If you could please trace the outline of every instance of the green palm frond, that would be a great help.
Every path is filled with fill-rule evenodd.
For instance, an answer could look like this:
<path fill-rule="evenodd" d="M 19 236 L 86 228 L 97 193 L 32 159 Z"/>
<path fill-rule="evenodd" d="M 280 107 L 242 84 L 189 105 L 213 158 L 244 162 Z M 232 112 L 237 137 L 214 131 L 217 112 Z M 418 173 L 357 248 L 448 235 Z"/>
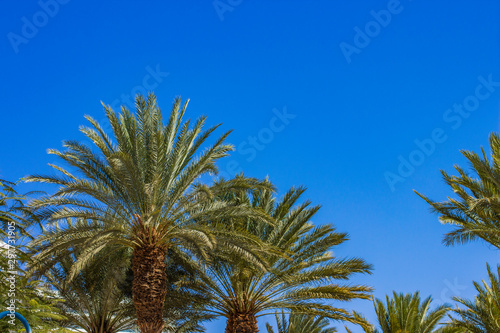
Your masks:
<path fill-rule="evenodd" d="M 489 139 L 491 154 L 489 158 L 483 148 L 480 155 L 471 151 L 462 151 L 462 153 L 470 163 L 472 174 L 458 166 L 454 166 L 459 176 L 453 176 L 444 171 L 442 173 L 444 182 L 452 189 L 457 198 L 450 198 L 446 201 L 440 202 L 434 201 L 417 192 L 417 194 L 430 204 L 432 211 L 439 214 L 440 223 L 453 225 L 455 229 L 445 235 L 443 241 L 444 245 L 456 245 L 478 240 L 482 240 L 500 249 L 500 138 L 498 134 L 492 133 Z"/>
<path fill-rule="evenodd" d="M 329 326 L 329 320 L 323 317 L 317 317 L 309 315 L 303 314 L 299 314 L 292 312 L 287 319 L 286 313 L 282 312 L 275 314 L 276 321 L 278 330 L 277 333 L 334 333 L 338 331 L 334 328 Z M 274 333 L 272 326 L 268 323 L 266 323 L 266 326 L 268 333 Z"/>
<path fill-rule="evenodd" d="M 11 244 L 23 245 L 19 241 L 20 238 L 32 238 L 28 229 L 39 222 L 26 206 L 24 202 L 27 196 L 36 194 L 34 191 L 26 194 L 19 194 L 16 190 L 17 182 L 12 182 L 0 179 L 0 238 L 7 242 L 11 239 Z"/>
<path fill-rule="evenodd" d="M 392 298 L 387 295 L 385 303 L 379 299 L 374 299 L 374 305 L 380 332 L 385 333 L 401 332 L 424 333 L 431 333 L 441 332 L 442 327 L 440 322 L 450 309 L 447 304 L 441 305 L 431 309 L 432 298 L 421 299 L 418 292 L 411 294 L 404 294 L 394 292 Z M 374 333 L 378 332 L 376 329 Z"/>
<path fill-rule="evenodd" d="M 45 275 L 48 280 L 54 287 L 57 293 L 65 301 L 58 305 L 67 319 L 62 324 L 69 328 L 79 328 L 91 332 L 107 332 L 111 333 L 134 328 L 135 324 L 135 313 L 131 299 L 127 298 L 120 290 L 120 286 L 125 277 L 125 272 L 129 264 L 130 251 L 122 248 L 118 251 L 112 249 L 108 246 L 106 254 L 102 253 L 90 260 L 89 264 L 80 270 L 73 279 L 69 279 L 75 261 L 79 259 L 80 251 L 66 252 L 60 255 L 57 262 Z"/>
<path fill-rule="evenodd" d="M 26 318 L 35 331 L 42 332 L 50 332 L 56 330 L 64 331 L 59 323 L 66 318 L 60 310 L 59 306 L 63 300 L 51 290 L 49 285 L 45 281 L 28 277 L 23 270 L 28 256 L 22 252 L 20 248 L 10 249 L 0 248 L 0 303 L 3 310 L 10 308 L 12 305 L 11 301 L 15 301 L 15 310 Z M 6 332 L 10 330 L 20 332 L 23 328 L 22 324 L 16 320 L 14 326 L 8 323 L 9 318 L 6 317 L 0 321 L 0 332 Z M 10 283 L 14 280 L 14 284 Z"/>
<path fill-rule="evenodd" d="M 491 267 L 487 265 L 489 281 L 482 281 L 482 283 L 474 282 L 474 284 L 477 294 L 474 300 L 469 300 L 456 297 L 453 300 L 464 306 L 464 308 L 454 308 L 452 314 L 456 316 L 449 315 L 450 322 L 446 325 L 449 329 L 453 329 L 457 332 L 486 333 L 500 332 L 500 282 L 499 278 L 500 274 L 500 266 L 497 266 L 496 272 L 492 271 Z"/>

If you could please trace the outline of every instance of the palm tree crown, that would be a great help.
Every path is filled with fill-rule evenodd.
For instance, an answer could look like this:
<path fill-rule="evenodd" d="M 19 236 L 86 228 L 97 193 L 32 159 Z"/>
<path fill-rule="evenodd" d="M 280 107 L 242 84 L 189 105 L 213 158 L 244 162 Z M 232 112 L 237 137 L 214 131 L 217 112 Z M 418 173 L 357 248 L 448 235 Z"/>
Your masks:
<path fill-rule="evenodd" d="M 338 280 L 346 280 L 355 273 L 369 273 L 372 267 L 360 258 L 343 259 L 336 258 L 330 250 L 335 246 L 347 240 L 347 234 L 336 232 L 333 226 L 328 224 L 314 227 L 310 220 L 318 210 L 319 206 L 311 207 L 308 201 L 299 204 L 299 200 L 305 188 L 292 188 L 278 202 L 267 189 L 250 196 L 239 197 L 241 201 L 249 201 L 252 206 L 259 207 L 269 213 L 277 222 L 274 226 L 250 218 L 246 221 L 245 230 L 287 255 L 286 257 L 270 254 L 267 258 L 270 268 L 266 271 L 247 265 L 236 258 L 232 260 L 214 260 L 214 264 L 206 267 L 200 288 L 208 294 L 214 295 L 211 306 L 212 311 L 227 318 L 226 333 L 241 332 L 257 332 L 256 318 L 271 313 L 279 309 L 285 309 L 289 312 L 323 317 L 335 320 L 344 320 L 364 325 L 347 311 L 327 303 L 333 301 L 346 301 L 357 298 L 368 299 L 371 288 L 360 285 L 350 285 L 338 284 Z"/>
<path fill-rule="evenodd" d="M 470 151 L 461 151 L 470 163 L 473 169 L 473 175 L 458 166 L 454 166 L 460 176 L 452 176 L 441 170 L 445 182 L 459 198 L 450 198 L 443 202 L 435 202 L 416 192 L 432 206 L 433 211 L 439 214 L 439 218 L 442 223 L 457 226 L 454 230 L 446 234 L 443 242 L 447 245 L 460 244 L 481 239 L 500 249 L 500 138 L 499 134 L 491 133 L 490 138 L 491 158 L 489 159 L 483 148 L 481 155 Z"/>
<path fill-rule="evenodd" d="M 500 266 L 497 266 L 497 270 L 496 274 L 491 269 L 489 265 L 487 265 L 489 280 L 489 284 L 483 280 L 481 284 L 474 281 L 474 285 L 478 293 L 473 301 L 456 297 L 453 299 L 466 307 L 463 309 L 457 308 L 452 311 L 458 318 L 450 316 L 450 323 L 447 325 L 451 328 L 460 329 L 456 332 L 485 333 L 493 333 L 500 332 L 500 282 L 499 278 L 500 274 Z"/>
<path fill-rule="evenodd" d="M 242 257 L 253 258 L 243 235 L 226 230 L 218 235 L 213 225 L 207 224 L 222 218 L 249 215 L 256 219 L 267 219 L 266 214 L 225 200 L 215 200 L 210 187 L 195 184 L 202 175 L 217 173 L 216 161 L 225 156 L 232 150 L 232 146 L 224 143 L 229 132 L 224 134 L 212 145 L 207 145 L 206 141 L 218 126 L 203 130 L 206 117 L 202 117 L 193 124 L 189 120 L 182 121 L 188 102 L 182 105 L 180 99 L 176 99 L 167 124 L 163 125 L 162 113 L 154 95 L 150 94 L 146 99 L 139 95 L 136 99 L 136 115 L 123 106 L 120 115 L 105 106 L 106 114 L 112 128 L 112 136 L 108 136 L 93 118 L 86 116 L 92 127 L 80 127 L 81 131 L 96 145 L 93 149 L 75 141 L 64 141 L 65 151 L 49 150 L 72 168 L 68 169 L 53 164 L 56 175 L 34 175 L 27 180 L 59 185 L 59 189 L 52 195 L 33 200 L 31 206 L 39 217 L 47 222 L 45 233 L 32 243 L 37 250 L 32 269 L 41 272 L 58 262 L 69 252 L 80 251 L 68 277 L 69 281 L 96 255 L 104 249 L 114 249 L 118 252 L 123 246 L 133 249 L 132 267 L 134 272 L 133 297 L 141 332 L 160 333 L 164 326 L 162 315 L 166 292 L 165 257 L 169 248 L 178 247 L 199 258 L 208 258 L 207 252 L 215 248 L 216 244 L 239 249 Z M 242 178 L 230 184 L 241 186 L 249 183 Z M 59 224 L 60 228 L 50 227 Z"/>
<path fill-rule="evenodd" d="M 386 295 L 386 303 L 379 299 L 374 299 L 374 304 L 379 326 L 382 333 L 422 333 L 441 332 L 442 328 L 439 327 L 440 321 L 446 314 L 450 307 L 445 304 L 437 307 L 431 311 L 430 305 L 432 301 L 431 297 L 421 300 L 418 292 L 411 294 L 400 294 L 393 292 L 393 299 Z M 367 330 L 367 332 L 377 333 L 380 331 L 374 330 Z"/>
<path fill-rule="evenodd" d="M 329 327 L 329 320 L 323 317 L 317 317 L 305 314 L 298 314 L 294 312 L 290 313 L 288 319 L 283 311 L 281 314 L 275 314 L 278 331 L 278 333 L 334 333 L 338 331 L 334 328 Z M 274 333 L 272 326 L 268 323 L 266 323 L 266 326 L 268 333 Z"/>

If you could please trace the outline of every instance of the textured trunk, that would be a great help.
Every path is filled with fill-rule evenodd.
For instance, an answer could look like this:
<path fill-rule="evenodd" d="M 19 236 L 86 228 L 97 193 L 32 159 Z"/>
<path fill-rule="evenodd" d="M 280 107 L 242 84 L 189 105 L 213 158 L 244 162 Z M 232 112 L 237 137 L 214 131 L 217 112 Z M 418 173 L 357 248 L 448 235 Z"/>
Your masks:
<path fill-rule="evenodd" d="M 137 323 L 141 333 L 161 333 L 164 327 L 163 314 L 166 292 L 166 267 L 165 260 L 166 250 L 162 248 L 151 246 L 146 246 L 134 249 L 133 258 L 133 281 L 132 285 L 133 299 L 137 315 Z"/>
<path fill-rule="evenodd" d="M 255 315 L 251 313 L 236 314 L 232 315 L 227 319 L 227 323 L 225 333 L 255 333 L 259 332 Z"/>

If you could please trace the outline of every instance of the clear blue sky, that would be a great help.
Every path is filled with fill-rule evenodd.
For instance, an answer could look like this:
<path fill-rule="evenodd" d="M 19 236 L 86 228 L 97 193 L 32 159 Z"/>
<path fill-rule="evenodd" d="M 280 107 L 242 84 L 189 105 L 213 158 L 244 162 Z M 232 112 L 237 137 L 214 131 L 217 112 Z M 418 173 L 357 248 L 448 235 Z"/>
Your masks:
<path fill-rule="evenodd" d="M 175 96 L 190 98 L 189 118 L 207 114 L 211 124 L 223 122 L 223 129 L 235 129 L 229 140 L 239 149 L 220 166 L 229 174 L 243 169 L 247 175 L 262 177 L 268 175 L 282 193 L 293 185 L 306 185 L 308 198 L 323 207 L 315 218 L 316 223 L 334 222 L 340 231 L 349 232 L 351 240 L 336 251 L 339 256 L 361 256 L 376 267 L 372 276 L 360 276 L 354 281 L 374 286 L 377 298 L 394 290 L 404 292 L 419 290 L 425 296 L 432 294 L 437 305 L 456 295 L 470 298 L 474 293 L 471 280 L 485 278 L 485 263 L 498 264 L 498 252 L 481 243 L 449 248 L 441 244 L 442 234 L 451 228 L 440 225 L 425 203 L 412 192 L 414 188 L 438 200 L 451 194 L 441 181 L 439 169 L 451 171 L 454 163 L 465 165 L 459 149 L 477 150 L 487 143 L 488 133 L 499 130 L 500 67 L 499 26 L 500 2 L 492 0 L 431 2 L 422 0 L 380 1 L 259 1 L 239 0 L 163 2 L 157 1 L 61 1 L 5 1 L 1 2 L 0 41 L 2 88 L 0 178 L 14 180 L 28 174 L 47 171 L 53 157 L 46 154 L 46 148 L 60 148 L 63 139 L 82 139 L 77 127 L 85 122 L 84 113 L 101 120 L 104 115 L 100 102 L 121 104 L 133 93 L 154 88 L 163 109 L 168 111 Z M 354 307 L 374 320 L 371 302 L 353 302 Z M 209 332 L 221 332 L 224 326 L 223 320 L 209 325 Z M 265 319 L 259 323 L 264 332 Z"/>

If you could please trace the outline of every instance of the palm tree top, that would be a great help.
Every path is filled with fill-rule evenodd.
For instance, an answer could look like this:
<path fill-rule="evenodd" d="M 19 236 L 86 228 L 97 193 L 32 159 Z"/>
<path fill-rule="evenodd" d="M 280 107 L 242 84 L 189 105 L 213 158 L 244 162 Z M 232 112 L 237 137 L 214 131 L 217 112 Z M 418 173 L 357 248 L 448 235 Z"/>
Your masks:
<path fill-rule="evenodd" d="M 405 332 L 418 333 L 434 333 L 441 332 L 440 322 L 449 310 L 449 304 L 443 304 L 431 309 L 432 298 L 430 296 L 422 300 L 418 291 L 412 294 L 408 294 L 393 292 L 392 297 L 386 295 L 385 304 L 381 299 L 375 298 L 373 300 L 379 328 L 381 333 Z M 365 330 L 365 332 L 376 333 L 380 331 L 374 328 Z"/>
<path fill-rule="evenodd" d="M 462 244 L 481 239 L 499 249 L 500 247 L 500 135 L 492 133 L 489 138 L 491 153 L 489 157 L 483 147 L 480 154 L 465 150 L 460 151 L 470 163 L 471 173 L 460 166 L 455 165 L 458 176 L 452 176 L 445 171 L 441 170 L 444 181 L 451 189 L 456 197 L 448 197 L 446 201 L 440 202 L 434 201 L 420 193 L 416 193 L 430 204 L 432 212 L 439 214 L 439 220 L 444 224 L 450 224 L 454 226 L 454 230 L 445 234 L 443 241 L 444 245 L 451 245 Z"/>
<path fill-rule="evenodd" d="M 500 332 L 500 324 L 499 320 L 500 316 L 500 265 L 498 265 L 496 271 L 492 270 L 489 264 L 487 264 L 488 280 L 474 283 L 477 294 L 473 300 L 464 299 L 464 298 L 455 297 L 452 299 L 460 304 L 463 308 L 456 307 L 452 312 L 455 316 L 449 315 L 449 322 L 446 326 L 451 330 L 455 330 L 455 332 L 492 333 Z"/>
<path fill-rule="evenodd" d="M 269 190 L 263 190 L 250 196 L 240 197 L 240 201 L 247 201 L 252 207 L 259 207 L 268 213 L 276 221 L 273 225 L 249 218 L 243 224 L 245 232 L 253 235 L 286 255 L 267 254 L 266 260 L 269 264 L 269 269 L 265 271 L 243 263 L 236 257 L 213 258 L 214 264 L 204 268 L 199 286 L 205 292 L 212 294 L 213 298 L 210 310 L 214 313 L 228 318 L 227 333 L 242 325 L 248 328 L 256 326 L 256 318 L 282 310 L 288 313 L 303 314 L 364 325 L 365 322 L 356 318 L 348 311 L 339 306 L 339 302 L 360 298 L 369 299 L 372 288 L 362 285 L 351 285 L 345 282 L 353 275 L 359 273 L 371 273 L 371 266 L 359 258 L 336 258 L 331 249 L 347 240 L 347 234 L 338 232 L 333 225 L 327 224 L 316 226 L 310 221 L 320 206 L 312 206 L 309 200 L 302 201 L 301 196 L 306 189 L 302 187 L 293 187 L 278 200 Z M 215 255 L 220 255 L 216 250 Z"/>

